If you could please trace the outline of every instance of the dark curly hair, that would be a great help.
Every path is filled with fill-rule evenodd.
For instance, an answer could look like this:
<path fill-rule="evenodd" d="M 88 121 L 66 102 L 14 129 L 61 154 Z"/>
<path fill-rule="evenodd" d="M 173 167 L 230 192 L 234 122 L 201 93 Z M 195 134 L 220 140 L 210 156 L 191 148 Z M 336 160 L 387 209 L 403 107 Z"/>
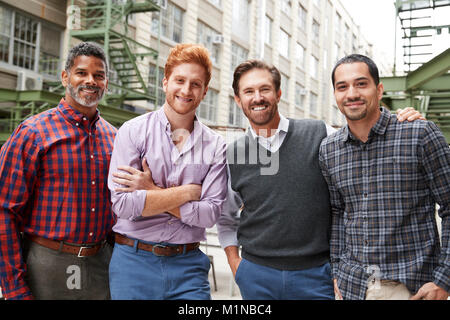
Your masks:
<path fill-rule="evenodd" d="M 72 48 L 69 52 L 65 66 L 65 70 L 68 74 L 74 63 L 75 58 L 79 56 L 93 56 L 98 58 L 102 60 L 105 64 L 105 72 L 108 77 L 108 64 L 106 56 L 104 51 L 102 47 L 96 43 L 90 42 L 82 42 Z"/>

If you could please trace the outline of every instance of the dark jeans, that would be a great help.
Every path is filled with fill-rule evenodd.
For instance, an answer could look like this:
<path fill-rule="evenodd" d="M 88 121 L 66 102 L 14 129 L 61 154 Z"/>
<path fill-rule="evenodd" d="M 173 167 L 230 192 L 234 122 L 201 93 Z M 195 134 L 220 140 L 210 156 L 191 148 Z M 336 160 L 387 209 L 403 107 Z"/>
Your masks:
<path fill-rule="evenodd" d="M 27 265 L 26 281 L 35 299 L 42 300 L 110 300 L 108 268 L 112 252 L 112 248 L 107 242 L 96 255 L 87 257 L 78 257 L 75 255 L 60 252 L 44 247 L 25 238 L 24 243 L 24 260 Z"/>

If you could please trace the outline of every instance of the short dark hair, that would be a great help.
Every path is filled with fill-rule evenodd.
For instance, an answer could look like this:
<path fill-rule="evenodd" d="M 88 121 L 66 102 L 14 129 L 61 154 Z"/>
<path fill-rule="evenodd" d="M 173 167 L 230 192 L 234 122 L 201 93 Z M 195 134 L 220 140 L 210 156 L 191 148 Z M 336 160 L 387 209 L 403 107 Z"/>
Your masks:
<path fill-rule="evenodd" d="M 338 67 L 343 64 L 345 64 L 359 62 L 365 63 L 368 66 L 369 72 L 375 83 L 375 85 L 378 85 L 380 81 L 379 76 L 379 72 L 377 67 L 373 60 L 366 56 L 359 54 L 352 54 L 347 56 L 346 56 L 338 61 L 334 67 L 332 73 L 332 80 L 333 88 L 335 88 L 335 72 L 337 68 Z"/>
<path fill-rule="evenodd" d="M 281 81 L 281 77 L 280 73 L 277 68 L 269 65 L 263 61 L 259 60 L 247 60 L 236 67 L 233 76 L 233 82 L 232 86 L 235 94 L 237 97 L 239 94 L 239 82 L 242 75 L 249 71 L 253 69 L 261 69 L 269 71 L 272 77 L 274 86 L 276 91 L 278 92 L 280 88 Z"/>
<path fill-rule="evenodd" d="M 65 66 L 65 70 L 68 74 L 73 66 L 75 58 L 79 56 L 93 56 L 98 58 L 102 60 L 105 64 L 105 72 L 108 77 L 108 64 L 106 56 L 104 51 L 102 47 L 96 43 L 90 42 L 82 42 L 75 46 L 69 51 Z"/>

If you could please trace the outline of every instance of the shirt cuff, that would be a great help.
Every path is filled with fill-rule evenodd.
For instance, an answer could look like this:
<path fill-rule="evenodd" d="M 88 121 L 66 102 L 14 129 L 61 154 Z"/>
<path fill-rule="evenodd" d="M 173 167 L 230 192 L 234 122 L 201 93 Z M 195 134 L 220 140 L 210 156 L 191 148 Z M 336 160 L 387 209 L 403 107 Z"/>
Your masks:
<path fill-rule="evenodd" d="M 438 267 L 434 270 L 433 275 L 433 283 L 434 283 L 443 289 L 448 293 L 450 294 L 450 276 L 448 270 L 448 269 L 442 267 Z"/>
<path fill-rule="evenodd" d="M 3 297 L 7 300 L 32 300 L 34 299 L 28 287 L 29 286 L 24 285 L 18 288 L 17 287 L 12 290 L 6 290 L 3 286 L 2 289 L 2 293 Z"/>

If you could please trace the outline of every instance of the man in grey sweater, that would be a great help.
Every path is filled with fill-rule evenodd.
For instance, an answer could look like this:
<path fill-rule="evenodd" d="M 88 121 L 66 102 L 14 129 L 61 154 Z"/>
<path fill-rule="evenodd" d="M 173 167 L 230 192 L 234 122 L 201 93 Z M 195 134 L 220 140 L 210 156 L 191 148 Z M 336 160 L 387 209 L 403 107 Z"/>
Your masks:
<path fill-rule="evenodd" d="M 283 117 L 278 111 L 278 104 L 281 96 L 279 71 L 261 61 L 251 60 L 239 65 L 234 72 L 233 87 L 236 102 L 248 119 L 251 126 L 246 135 L 229 145 L 227 152 L 229 172 L 229 187 L 228 198 L 217 225 L 220 242 L 226 253 L 228 261 L 244 299 L 335 299 L 329 264 L 330 206 L 328 188 L 319 168 L 318 153 L 321 140 L 335 130 L 319 120 L 294 120 Z M 239 245 L 242 246 L 242 259 L 239 254 Z M 406 109 L 404 114 L 411 115 Z"/>

